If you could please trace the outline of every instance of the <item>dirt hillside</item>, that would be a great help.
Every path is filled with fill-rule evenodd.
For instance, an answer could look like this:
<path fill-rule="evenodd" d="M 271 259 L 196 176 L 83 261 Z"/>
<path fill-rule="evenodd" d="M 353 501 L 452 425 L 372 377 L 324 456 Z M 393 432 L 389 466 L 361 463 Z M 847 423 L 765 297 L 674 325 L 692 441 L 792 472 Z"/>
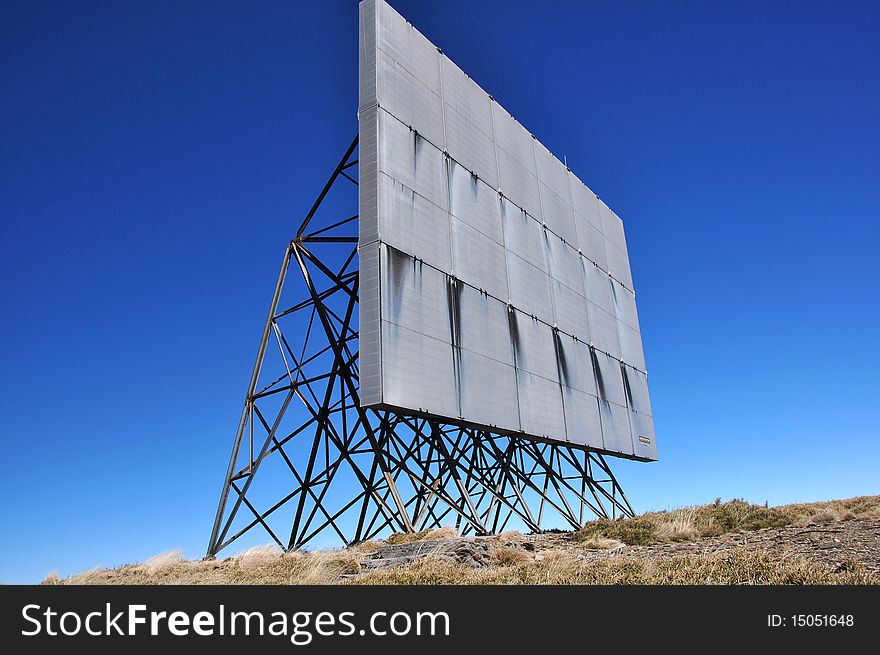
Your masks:
<path fill-rule="evenodd" d="M 164 553 L 145 562 L 108 569 L 97 569 L 63 579 L 50 575 L 43 583 L 49 584 L 880 584 L 880 495 L 853 499 L 767 508 L 738 500 L 640 515 L 630 519 L 593 521 L 579 531 L 526 535 L 516 532 L 480 537 L 459 537 L 452 527 L 413 534 L 395 534 L 386 539 L 335 551 L 283 553 L 273 547 L 260 547 L 217 561 L 184 560 L 179 552 Z"/>

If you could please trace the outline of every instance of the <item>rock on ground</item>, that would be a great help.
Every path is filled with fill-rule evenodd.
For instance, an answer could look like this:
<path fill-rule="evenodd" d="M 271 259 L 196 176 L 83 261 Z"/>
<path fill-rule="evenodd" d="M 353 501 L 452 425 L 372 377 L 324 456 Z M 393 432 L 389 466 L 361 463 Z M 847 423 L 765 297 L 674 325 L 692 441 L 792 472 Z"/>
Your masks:
<path fill-rule="evenodd" d="M 362 573 L 388 567 L 406 565 L 430 556 L 476 568 L 492 565 L 492 548 L 505 548 L 519 551 L 539 561 L 549 551 L 564 551 L 586 562 L 615 557 L 633 557 L 649 559 L 666 556 L 704 555 L 736 548 L 763 552 L 779 560 L 797 557 L 825 563 L 839 570 L 858 564 L 880 577 L 880 519 L 853 519 L 840 521 L 829 521 L 803 526 L 792 526 L 726 534 L 692 541 L 644 546 L 624 546 L 607 550 L 587 549 L 573 540 L 571 533 L 557 533 L 528 535 L 512 534 L 488 537 L 457 537 L 391 545 L 380 545 L 361 565 Z"/>

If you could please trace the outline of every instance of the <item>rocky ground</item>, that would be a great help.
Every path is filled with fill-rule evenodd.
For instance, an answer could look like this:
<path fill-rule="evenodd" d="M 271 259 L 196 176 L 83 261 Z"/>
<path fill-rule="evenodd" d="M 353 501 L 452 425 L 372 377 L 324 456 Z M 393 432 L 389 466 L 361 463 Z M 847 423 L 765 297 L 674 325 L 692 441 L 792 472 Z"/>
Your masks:
<path fill-rule="evenodd" d="M 510 532 L 495 536 L 461 537 L 451 526 L 417 533 L 389 535 L 386 540 L 366 542 L 339 550 L 281 552 L 276 546 L 258 546 L 216 561 L 185 560 L 181 551 L 168 551 L 143 562 L 108 568 L 100 567 L 64 578 L 52 573 L 44 584 L 736 584 L 880 584 L 880 495 L 773 507 L 751 504 L 739 499 L 665 511 L 648 512 L 628 519 L 590 521 L 580 531 L 533 534 Z"/>
<path fill-rule="evenodd" d="M 807 525 L 772 528 L 707 537 L 692 541 L 641 546 L 630 546 L 617 542 L 604 549 L 585 548 L 568 533 L 525 535 L 514 533 L 491 537 L 451 537 L 398 544 L 381 545 L 362 562 L 360 575 L 390 567 L 405 566 L 427 557 L 459 563 L 476 568 L 493 565 L 492 553 L 500 547 L 540 561 L 551 553 L 564 552 L 586 563 L 605 559 L 626 557 L 653 560 L 661 557 L 694 556 L 714 554 L 734 549 L 762 552 L 779 562 L 798 557 L 828 565 L 835 570 L 842 571 L 860 565 L 874 576 L 880 577 L 880 519 L 853 519 L 842 521 L 828 521 Z"/>
<path fill-rule="evenodd" d="M 717 537 L 704 538 L 699 541 L 648 546 L 636 546 L 620 549 L 632 555 L 647 557 L 690 554 L 695 555 L 717 552 L 738 548 L 764 552 L 776 559 L 785 560 L 794 557 L 799 557 L 828 564 L 837 569 L 844 569 L 856 562 L 880 577 L 880 519 L 855 519 L 840 522 L 831 521 L 804 526 L 793 526 L 722 535 Z"/>

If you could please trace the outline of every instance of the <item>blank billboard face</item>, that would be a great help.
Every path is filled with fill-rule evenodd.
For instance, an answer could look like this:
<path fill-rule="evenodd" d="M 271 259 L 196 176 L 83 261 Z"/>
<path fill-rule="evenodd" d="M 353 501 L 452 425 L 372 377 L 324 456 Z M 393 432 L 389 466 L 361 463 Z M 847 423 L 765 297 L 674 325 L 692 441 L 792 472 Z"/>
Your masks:
<path fill-rule="evenodd" d="M 450 422 L 567 443 L 635 459 L 653 460 L 657 457 L 644 356 L 623 225 L 619 217 L 489 95 L 383 0 L 363 0 L 360 5 L 359 192 L 360 319 L 360 396 L 362 405 L 434 416 Z"/>

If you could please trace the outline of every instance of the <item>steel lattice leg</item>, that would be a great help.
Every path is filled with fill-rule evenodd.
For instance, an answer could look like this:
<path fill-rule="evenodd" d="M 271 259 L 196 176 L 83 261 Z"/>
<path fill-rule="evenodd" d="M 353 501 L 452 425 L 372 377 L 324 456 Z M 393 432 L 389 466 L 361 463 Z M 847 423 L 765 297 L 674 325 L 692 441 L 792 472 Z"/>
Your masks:
<path fill-rule="evenodd" d="M 604 457 L 599 453 L 415 417 L 360 407 L 358 392 L 358 328 L 357 215 L 321 223 L 316 216 L 332 190 L 357 181 L 350 171 L 355 165 L 356 138 L 350 145 L 285 251 L 248 387 L 207 551 L 209 558 L 259 526 L 281 549 L 297 549 L 326 534 L 347 545 L 397 531 L 418 531 L 453 523 L 465 534 L 496 534 L 514 521 L 535 532 L 549 523 L 548 515 L 575 529 L 589 516 L 613 518 L 634 513 Z M 288 306 L 284 292 L 292 286 L 306 294 Z M 300 273 L 302 284 L 292 285 L 288 279 L 292 265 Z"/>

